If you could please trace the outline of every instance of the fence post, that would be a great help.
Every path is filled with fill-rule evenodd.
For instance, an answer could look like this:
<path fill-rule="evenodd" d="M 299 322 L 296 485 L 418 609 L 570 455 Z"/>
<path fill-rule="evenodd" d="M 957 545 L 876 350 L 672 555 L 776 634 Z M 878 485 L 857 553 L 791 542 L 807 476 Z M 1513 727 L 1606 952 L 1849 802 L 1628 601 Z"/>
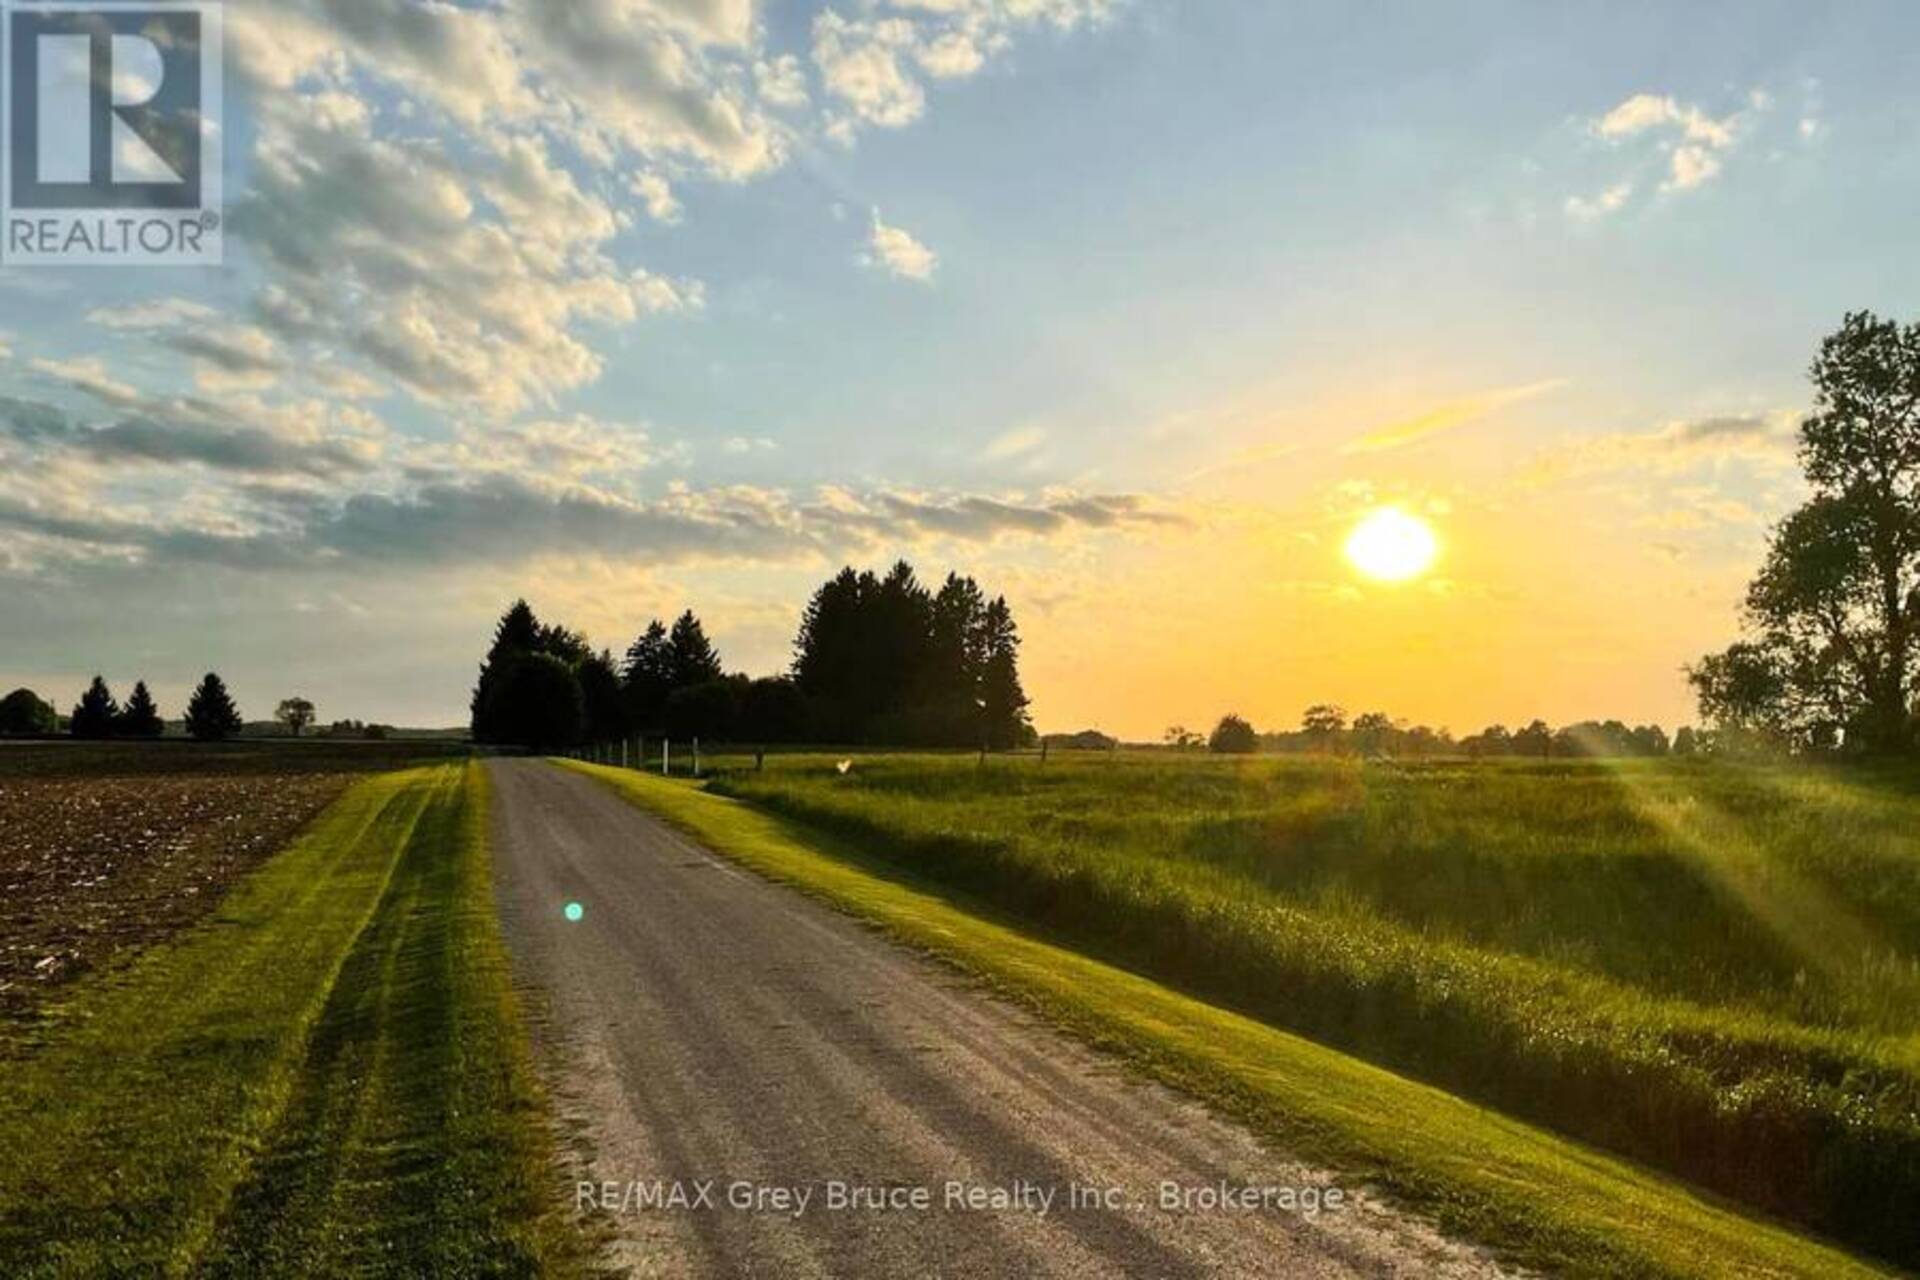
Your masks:
<path fill-rule="evenodd" d="M 661 772 L 663 777 L 670 776 L 670 737 L 663 737 L 661 751 Z"/>
<path fill-rule="evenodd" d="M 699 738 L 697 736 L 692 739 L 692 776 L 696 778 L 700 776 Z"/>

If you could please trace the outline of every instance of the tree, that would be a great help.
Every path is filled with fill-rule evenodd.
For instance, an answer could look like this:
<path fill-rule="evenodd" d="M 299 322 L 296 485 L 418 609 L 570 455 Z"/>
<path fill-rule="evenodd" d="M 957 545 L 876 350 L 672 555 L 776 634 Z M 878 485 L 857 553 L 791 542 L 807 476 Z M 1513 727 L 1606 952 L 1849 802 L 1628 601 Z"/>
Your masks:
<path fill-rule="evenodd" d="M 666 710 L 666 727 L 671 735 L 684 738 L 705 738 L 710 742 L 737 738 L 752 681 L 744 676 L 733 676 L 675 689 L 668 698 Z"/>
<path fill-rule="evenodd" d="M 1383 712 L 1368 712 L 1355 717 L 1352 726 L 1352 735 L 1360 751 L 1369 755 L 1389 753 L 1396 733 L 1396 727 L 1392 717 Z"/>
<path fill-rule="evenodd" d="M 1512 736 L 1510 741 L 1513 754 L 1523 756 L 1550 757 L 1553 746 L 1553 732 L 1545 722 L 1537 718 Z"/>
<path fill-rule="evenodd" d="M 275 719 L 288 727 L 293 737 L 298 738 L 304 730 L 314 722 L 316 715 L 316 708 L 310 700 L 297 696 L 280 701 L 276 709 Z"/>
<path fill-rule="evenodd" d="M 1342 708 L 1329 704 L 1317 704 L 1304 711 L 1302 718 L 1302 729 L 1317 750 L 1328 751 L 1346 728 L 1346 715 Z"/>
<path fill-rule="evenodd" d="M 164 722 L 144 680 L 136 681 L 133 692 L 121 712 L 117 731 L 125 736 L 136 738 L 159 738 L 164 732 Z"/>
<path fill-rule="evenodd" d="M 688 610 L 674 623 L 669 636 L 669 664 L 672 688 L 677 689 L 706 684 L 720 679 L 725 675 L 720 656 L 708 639 L 701 623 L 692 611 Z"/>
<path fill-rule="evenodd" d="M 0 735 L 36 735 L 54 733 L 57 728 L 57 714 L 52 706 L 30 690 L 21 687 L 0 700 Z"/>
<path fill-rule="evenodd" d="M 188 733 L 195 739 L 202 742 L 221 741 L 238 734 L 243 726 L 242 718 L 221 678 L 216 673 L 208 672 L 191 696 L 186 710 L 185 721 Z"/>
<path fill-rule="evenodd" d="M 745 691 L 738 734 L 740 741 L 763 743 L 797 743 L 805 740 L 809 721 L 806 699 L 790 677 L 772 677 L 753 680 Z"/>
<path fill-rule="evenodd" d="M 622 740 L 628 735 L 630 722 L 624 689 L 610 652 L 604 650 L 590 655 L 576 666 L 576 675 L 582 692 L 585 736 L 589 742 L 604 743 Z"/>
<path fill-rule="evenodd" d="M 516 600 L 501 618 L 472 696 L 472 732 L 476 741 L 547 748 L 574 744 L 583 728 L 582 694 L 575 670 L 593 656 L 585 637 L 562 626 L 542 624 L 525 600 Z M 534 670 L 527 665 L 534 658 L 548 659 L 566 675 L 563 681 L 544 665 Z M 537 707 L 527 701 L 541 696 L 556 699 L 555 706 Z"/>
<path fill-rule="evenodd" d="M 505 654 L 492 668 L 492 677 L 484 682 L 486 700 L 479 717 L 488 727 L 491 742 L 522 746 L 539 752 L 574 746 L 580 739 L 585 719 L 584 695 L 574 670 L 563 659 L 543 651 Z"/>
<path fill-rule="evenodd" d="M 1914 740 L 1913 699 L 1920 661 L 1920 322 L 1905 326 L 1857 311 L 1823 342 L 1810 372 L 1815 389 L 1814 411 L 1800 425 L 1798 458 L 1813 496 L 1774 530 L 1763 566 L 1749 588 L 1743 612 L 1748 637 L 1689 670 L 1704 717 L 1717 726 L 1802 747 L 1844 734 L 1847 744 L 1882 753 L 1908 749 Z"/>
<path fill-rule="evenodd" d="M 471 731 L 475 741 L 485 743 L 507 742 L 502 727 L 493 717 L 504 705 L 497 688 L 514 660 L 537 652 L 542 641 L 543 629 L 529 604 L 523 599 L 517 599 L 506 611 L 496 625 L 493 640 L 481 667 L 479 677 L 471 698 Z"/>
<path fill-rule="evenodd" d="M 1205 741 L 1201 736 L 1182 725 L 1169 726 L 1163 737 L 1163 741 L 1169 746 L 1178 751 L 1186 751 L 1204 745 Z"/>
<path fill-rule="evenodd" d="M 974 579 L 950 573 L 936 593 L 923 588 L 912 566 L 901 560 L 884 577 L 847 567 L 819 587 L 808 602 L 795 643 L 792 676 L 807 705 L 816 737 L 831 740 L 931 746 L 1015 746 L 1034 739 L 1019 673 L 1017 627 L 1004 598 L 990 602 Z"/>
<path fill-rule="evenodd" d="M 1681 726 L 1674 734 L 1671 751 L 1673 755 L 1690 757 L 1698 753 L 1698 734 L 1692 726 Z"/>
<path fill-rule="evenodd" d="M 117 703 L 104 679 L 97 674 L 70 714 L 69 731 L 75 738 L 102 739 L 110 737 L 115 733 L 120 712 Z"/>
<path fill-rule="evenodd" d="M 662 727 L 666 703 L 673 688 L 672 652 L 666 626 L 656 618 L 629 646 L 625 658 L 623 678 L 629 721 L 636 729 L 645 731 Z"/>
<path fill-rule="evenodd" d="M 1010 608 L 1003 597 L 997 597 L 987 606 L 982 624 L 984 664 L 980 682 L 980 703 L 982 718 L 982 745 L 993 750 L 1005 750 L 1025 744 L 1033 734 L 1027 711 L 1029 703 L 1018 674 L 1018 650 L 1020 642 Z"/>
<path fill-rule="evenodd" d="M 1222 717 L 1213 731 L 1208 743 L 1209 750 L 1215 753 L 1232 754 L 1253 754 L 1258 748 L 1258 736 L 1252 725 L 1239 715 L 1230 713 Z"/>
<path fill-rule="evenodd" d="M 1512 735 L 1503 725 L 1495 724 L 1487 727 L 1478 734 L 1465 739 L 1461 744 L 1469 757 L 1473 758 L 1506 756 L 1512 752 Z"/>

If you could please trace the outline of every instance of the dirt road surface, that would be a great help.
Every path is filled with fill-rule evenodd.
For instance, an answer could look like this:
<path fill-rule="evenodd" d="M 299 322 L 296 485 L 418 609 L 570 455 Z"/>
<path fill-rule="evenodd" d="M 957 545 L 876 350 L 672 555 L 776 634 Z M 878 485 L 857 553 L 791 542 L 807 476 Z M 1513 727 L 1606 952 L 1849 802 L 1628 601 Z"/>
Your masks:
<path fill-rule="evenodd" d="M 609 1228 L 615 1262 L 636 1275 L 1100 1277 L 1430 1275 L 1497 1275 L 1493 1263 L 1327 1175 L 1269 1152 L 1242 1131 L 973 988 L 959 975 L 790 890 L 745 873 L 636 809 L 599 783 L 534 760 L 492 763 L 497 890 L 518 977 L 532 992 L 563 1113 L 579 1135 L 585 1167 L 555 1190 Z M 1336 1186 L 1346 1203 L 1325 1208 Z"/>

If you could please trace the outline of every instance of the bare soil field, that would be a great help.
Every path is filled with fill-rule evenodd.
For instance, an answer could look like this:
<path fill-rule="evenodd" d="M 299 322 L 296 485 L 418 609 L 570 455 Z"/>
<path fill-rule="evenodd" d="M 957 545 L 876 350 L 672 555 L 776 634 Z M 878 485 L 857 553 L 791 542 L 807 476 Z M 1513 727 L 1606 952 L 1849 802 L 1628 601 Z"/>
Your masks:
<path fill-rule="evenodd" d="M 213 909 L 236 881 L 283 847 L 356 777 L 448 753 L 435 744 L 235 744 L 213 748 L 173 744 L 45 744 L 0 746 L 0 1050 L 27 1037 L 60 988 L 81 974 L 107 967 L 192 925 Z"/>

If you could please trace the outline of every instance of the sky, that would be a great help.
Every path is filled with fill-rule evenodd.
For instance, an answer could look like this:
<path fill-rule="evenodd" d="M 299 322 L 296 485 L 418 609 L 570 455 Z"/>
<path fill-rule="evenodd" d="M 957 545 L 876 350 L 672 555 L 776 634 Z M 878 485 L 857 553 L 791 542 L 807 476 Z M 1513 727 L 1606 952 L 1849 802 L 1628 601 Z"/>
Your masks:
<path fill-rule="evenodd" d="M 1774 522 L 1801 498 L 1792 445 L 1817 342 L 1855 308 L 1911 319 L 1920 296 L 1920 11 L 1905 3 L 1313 4 L 1250 0 L 496 0 L 251 0 L 226 12 L 225 266 L 0 269 L 0 686 L 31 685 L 64 708 L 97 670 L 122 691 L 144 677 L 172 715 L 202 671 L 219 669 L 250 717 L 297 693 L 331 718 L 456 725 L 496 617 L 516 595 L 619 652 L 651 617 L 695 608 L 732 668 L 782 671 L 807 593 L 841 564 L 968 571 L 1015 606 L 1036 724 L 1146 738 L 1234 711 L 1278 729 L 1321 700 L 1471 732 L 1495 722 L 1691 719 L 1683 665 L 1735 637 L 1739 599 Z M 1340 554 L 1348 529 L 1384 504 L 1427 520 L 1443 547 L 1431 571 L 1399 585 L 1366 580 Z"/>

